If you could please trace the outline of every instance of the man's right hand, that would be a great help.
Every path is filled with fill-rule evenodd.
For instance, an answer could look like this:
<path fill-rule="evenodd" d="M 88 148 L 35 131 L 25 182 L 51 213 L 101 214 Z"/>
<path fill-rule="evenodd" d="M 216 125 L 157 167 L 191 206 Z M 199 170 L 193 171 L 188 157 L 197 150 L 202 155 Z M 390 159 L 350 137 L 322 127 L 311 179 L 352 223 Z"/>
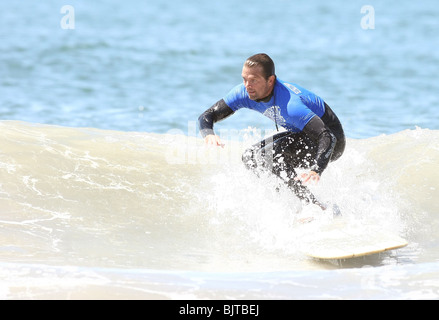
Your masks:
<path fill-rule="evenodd" d="M 224 147 L 224 145 L 221 141 L 219 137 L 219 136 L 213 134 L 209 134 L 211 135 L 208 135 L 204 138 L 205 142 L 208 146 L 212 145 L 215 146 L 219 146 Z"/>

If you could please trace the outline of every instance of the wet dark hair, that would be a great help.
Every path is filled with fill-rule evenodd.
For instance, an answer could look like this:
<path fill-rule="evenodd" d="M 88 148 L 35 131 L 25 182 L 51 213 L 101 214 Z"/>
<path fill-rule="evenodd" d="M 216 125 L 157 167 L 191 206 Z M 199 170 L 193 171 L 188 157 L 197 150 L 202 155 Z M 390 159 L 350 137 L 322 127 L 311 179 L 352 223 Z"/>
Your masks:
<path fill-rule="evenodd" d="M 261 66 L 262 68 L 264 78 L 268 80 L 269 76 L 275 75 L 275 68 L 273 60 L 266 54 L 264 53 L 259 53 L 250 57 L 245 61 L 244 65 L 248 66 L 249 67 Z"/>

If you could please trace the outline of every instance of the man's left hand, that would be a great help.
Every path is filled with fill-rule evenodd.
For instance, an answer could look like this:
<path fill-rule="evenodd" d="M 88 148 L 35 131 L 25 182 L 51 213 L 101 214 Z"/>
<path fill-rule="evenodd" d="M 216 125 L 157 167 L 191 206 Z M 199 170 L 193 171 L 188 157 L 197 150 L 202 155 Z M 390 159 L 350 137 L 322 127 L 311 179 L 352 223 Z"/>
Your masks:
<path fill-rule="evenodd" d="M 319 174 L 313 171 L 308 171 L 310 172 L 305 172 L 299 175 L 300 176 L 295 178 L 296 180 L 300 180 L 304 185 L 309 184 L 315 184 L 319 182 L 320 178 Z"/>

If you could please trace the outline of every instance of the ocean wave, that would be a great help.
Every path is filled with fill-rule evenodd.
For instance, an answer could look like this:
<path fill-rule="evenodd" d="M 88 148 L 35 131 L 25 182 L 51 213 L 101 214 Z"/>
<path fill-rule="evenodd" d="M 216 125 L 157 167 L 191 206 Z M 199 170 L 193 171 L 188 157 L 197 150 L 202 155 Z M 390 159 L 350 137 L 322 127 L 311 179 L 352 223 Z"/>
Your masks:
<path fill-rule="evenodd" d="M 288 190 L 276 191 L 276 182 L 269 177 L 257 178 L 241 166 L 241 155 L 247 141 L 226 141 L 225 148 L 206 148 L 200 138 L 179 135 L 116 131 L 43 125 L 12 121 L 1 121 L 0 202 L 3 248 L 0 253 L 4 261 L 46 261 L 58 264 L 141 267 L 157 269 L 224 270 L 261 270 L 302 268 L 305 260 L 299 253 L 301 233 L 307 230 L 296 226 L 301 215 L 316 214 L 316 208 L 303 206 Z M 344 215 L 356 223 L 375 223 L 407 238 L 415 244 L 405 250 L 407 260 L 419 259 L 430 260 L 437 253 L 433 250 L 418 257 L 416 252 L 423 243 L 439 240 L 434 230 L 439 223 L 438 196 L 439 130 L 418 129 L 365 139 L 348 139 L 347 148 L 343 157 L 329 166 L 318 185 L 312 187 L 316 195 L 326 201 L 338 203 Z M 265 252 L 260 258 L 255 252 Z M 242 256 L 250 263 L 243 263 Z"/>

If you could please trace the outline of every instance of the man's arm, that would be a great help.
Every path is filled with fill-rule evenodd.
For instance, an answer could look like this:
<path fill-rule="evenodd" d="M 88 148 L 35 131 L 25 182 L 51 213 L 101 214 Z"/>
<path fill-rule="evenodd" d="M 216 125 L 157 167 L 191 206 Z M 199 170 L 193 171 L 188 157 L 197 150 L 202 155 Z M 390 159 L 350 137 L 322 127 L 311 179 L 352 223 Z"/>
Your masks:
<path fill-rule="evenodd" d="M 233 114 L 234 112 L 225 102 L 223 99 L 221 99 L 199 116 L 198 120 L 199 124 L 200 131 L 202 136 L 208 144 L 212 144 L 221 145 L 219 137 L 215 135 L 213 128 L 214 123 L 222 120 Z"/>
<path fill-rule="evenodd" d="M 318 116 L 314 116 L 307 124 L 302 131 L 309 136 L 312 140 L 316 141 L 318 146 L 316 158 L 316 163 L 311 168 L 311 172 L 301 176 L 300 180 L 305 183 L 311 180 L 316 180 L 318 181 L 321 174 L 325 169 L 329 162 L 337 141 L 336 137 L 333 134 L 329 129 Z"/>

